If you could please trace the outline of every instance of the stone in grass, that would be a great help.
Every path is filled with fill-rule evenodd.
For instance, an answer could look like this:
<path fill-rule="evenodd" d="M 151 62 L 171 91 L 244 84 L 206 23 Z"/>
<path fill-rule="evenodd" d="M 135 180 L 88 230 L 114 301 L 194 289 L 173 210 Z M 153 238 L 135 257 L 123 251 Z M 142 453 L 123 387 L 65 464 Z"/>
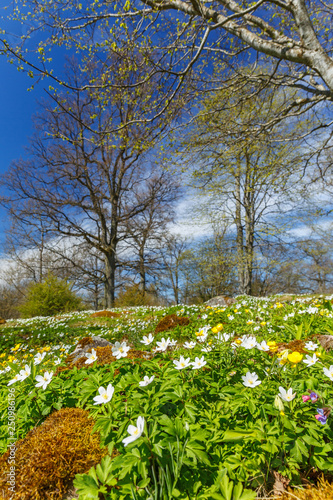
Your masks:
<path fill-rule="evenodd" d="M 102 347 L 111 346 L 112 344 L 104 338 L 97 336 L 93 336 L 89 337 L 85 337 L 79 341 L 73 353 L 71 353 L 70 358 L 71 363 L 73 364 L 81 358 L 86 358 L 86 353 L 91 353 L 92 349 L 96 349 L 98 347 Z"/>
<path fill-rule="evenodd" d="M 333 335 L 316 335 L 316 337 L 315 337 L 321 345 L 325 350 L 332 350 L 333 348 Z"/>
<path fill-rule="evenodd" d="M 206 306 L 208 306 L 215 307 L 213 306 L 222 307 L 227 307 L 235 303 L 235 299 L 232 299 L 234 298 L 223 295 L 219 296 L 217 296 L 212 298 L 206 302 L 205 303 Z"/>

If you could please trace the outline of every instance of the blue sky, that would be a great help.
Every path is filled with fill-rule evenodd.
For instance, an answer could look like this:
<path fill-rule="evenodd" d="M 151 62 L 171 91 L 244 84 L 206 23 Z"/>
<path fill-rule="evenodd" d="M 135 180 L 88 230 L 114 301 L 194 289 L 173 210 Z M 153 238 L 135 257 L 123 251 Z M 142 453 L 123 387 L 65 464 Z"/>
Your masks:
<path fill-rule="evenodd" d="M 32 122 L 31 118 L 36 109 L 36 100 L 41 96 L 43 91 L 42 86 L 39 86 L 29 93 L 27 89 L 31 82 L 27 75 L 19 71 L 12 65 L 8 63 L 5 57 L 0 57 L 0 130 L 0 174 L 4 174 L 12 160 L 16 159 L 24 155 L 24 148 L 28 143 L 28 138 L 32 133 Z M 3 233 L 6 212 L 0 208 L 0 253 L 2 253 Z"/>
<path fill-rule="evenodd" d="M 45 81 L 36 85 L 35 89 L 31 91 L 27 90 L 32 81 L 26 74 L 17 70 L 15 66 L 8 63 L 5 57 L 0 57 L 0 152 L 0 175 L 6 172 L 12 160 L 14 160 L 24 156 L 24 147 L 28 145 L 28 139 L 32 134 L 32 116 L 37 110 L 37 100 L 41 98 L 44 92 Z M 3 251 L 4 233 L 4 229 L 6 221 L 6 213 L 0 206 L 0 255 Z"/>

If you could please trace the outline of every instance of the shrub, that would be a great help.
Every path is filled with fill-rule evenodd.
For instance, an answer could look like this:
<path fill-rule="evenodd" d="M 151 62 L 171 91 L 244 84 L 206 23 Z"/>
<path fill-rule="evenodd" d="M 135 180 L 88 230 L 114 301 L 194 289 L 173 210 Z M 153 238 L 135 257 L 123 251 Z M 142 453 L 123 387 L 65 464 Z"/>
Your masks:
<path fill-rule="evenodd" d="M 115 302 L 116 307 L 141 306 L 154 306 L 159 304 L 158 298 L 153 287 L 145 292 L 142 290 L 138 284 L 135 284 L 124 287 L 119 293 L 117 298 Z"/>
<path fill-rule="evenodd" d="M 28 291 L 26 301 L 19 309 L 23 317 L 48 316 L 64 312 L 68 312 L 80 309 L 82 309 L 82 300 L 71 290 L 71 286 L 67 282 L 56 277 L 50 274 L 43 282 L 30 285 Z"/>
<path fill-rule="evenodd" d="M 100 449 L 100 439 L 98 433 L 91 434 L 95 422 L 88 417 L 88 412 L 78 408 L 66 408 L 55 412 L 48 417 L 42 425 L 30 431 L 25 438 L 16 442 L 15 465 L 16 471 L 15 484 L 15 492 L 11 493 L 8 489 L 6 474 L 0 474 L 0 490 L 4 500 L 11 498 L 15 500 L 60 500 L 70 485 L 76 474 L 87 472 L 94 465 L 100 462 L 102 457 L 106 455 L 106 449 Z M 8 467 L 9 449 L 0 459 L 0 470 L 5 471 Z"/>

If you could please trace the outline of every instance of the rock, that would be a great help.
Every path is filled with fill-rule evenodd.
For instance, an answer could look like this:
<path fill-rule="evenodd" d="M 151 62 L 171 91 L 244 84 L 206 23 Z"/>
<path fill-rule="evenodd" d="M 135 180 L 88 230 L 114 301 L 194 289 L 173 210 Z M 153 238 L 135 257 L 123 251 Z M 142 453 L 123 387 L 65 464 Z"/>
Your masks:
<path fill-rule="evenodd" d="M 212 298 L 206 302 L 204 303 L 208 306 L 228 307 L 234 303 L 235 303 L 235 299 L 232 298 L 227 296 L 221 295 L 222 296 L 217 296 Z"/>
<path fill-rule="evenodd" d="M 324 349 L 327 350 L 332 350 L 333 348 L 333 335 L 317 335 L 316 338 Z"/>
<path fill-rule="evenodd" d="M 103 338 L 98 336 L 92 336 L 90 341 L 91 342 L 87 343 L 85 341 L 84 346 L 81 346 L 80 341 L 73 352 L 70 356 L 71 358 L 71 363 L 73 364 L 81 358 L 86 356 L 87 353 L 91 352 L 93 348 L 100 347 L 105 347 L 111 345 L 109 346 L 113 345 L 110 342 Z"/>

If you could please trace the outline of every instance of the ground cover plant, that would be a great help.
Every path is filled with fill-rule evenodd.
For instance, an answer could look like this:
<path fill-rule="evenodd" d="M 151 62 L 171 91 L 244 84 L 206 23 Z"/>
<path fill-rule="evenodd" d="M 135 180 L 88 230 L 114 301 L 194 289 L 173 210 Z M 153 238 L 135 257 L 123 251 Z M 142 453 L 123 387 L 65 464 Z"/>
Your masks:
<path fill-rule="evenodd" d="M 15 460 L 17 482 L 22 474 L 20 461 L 27 438 L 58 412 L 75 408 L 91 420 L 91 427 L 101 450 L 99 457 L 79 470 L 60 461 L 61 485 L 73 483 L 79 499 L 202 499 L 249 500 L 276 494 L 279 489 L 318 482 L 322 476 L 330 483 L 333 475 L 333 427 L 330 413 L 333 405 L 333 356 L 326 339 L 325 349 L 321 344 L 323 336 L 333 334 L 332 297 L 275 297 L 268 298 L 237 297 L 235 303 L 226 308 L 205 306 L 143 307 L 112 310 L 113 314 L 96 315 L 91 311 L 11 321 L 1 326 L 0 353 L 0 451 L 1 459 L 0 499 L 23 498 L 22 485 L 9 482 L 10 460 Z M 77 363 L 73 363 L 73 352 L 78 345 L 88 345 L 95 336 L 108 340 L 111 345 L 90 350 Z M 62 487 L 46 490 L 38 492 L 41 498 L 64 499 Z M 48 467 L 39 470 L 39 477 L 48 479 Z M 16 441 L 16 457 L 9 446 Z M 24 498 L 38 498 L 30 495 L 27 489 Z M 163 321 L 166 316 L 172 317 L 174 321 Z M 188 319 L 175 322 L 175 317 Z"/>

